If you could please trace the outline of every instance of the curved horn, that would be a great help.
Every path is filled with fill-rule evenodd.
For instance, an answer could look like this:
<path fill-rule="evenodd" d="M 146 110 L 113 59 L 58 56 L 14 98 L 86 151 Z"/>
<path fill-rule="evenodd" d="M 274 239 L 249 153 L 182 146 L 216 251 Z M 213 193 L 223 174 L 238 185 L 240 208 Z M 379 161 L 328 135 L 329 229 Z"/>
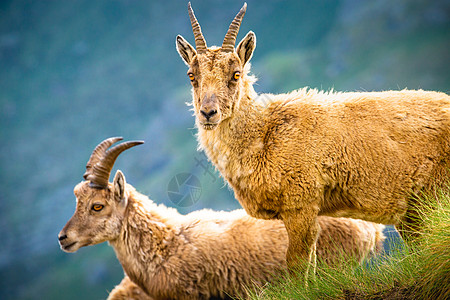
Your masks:
<path fill-rule="evenodd" d="M 124 151 L 130 148 L 144 143 L 143 141 L 128 141 L 115 146 L 105 152 L 102 158 L 94 165 L 93 165 L 91 174 L 88 175 L 86 179 L 90 181 L 90 186 L 96 188 L 107 188 L 108 184 L 109 177 L 115 161 L 120 154 Z"/>
<path fill-rule="evenodd" d="M 241 23 L 246 11 L 247 5 L 245 2 L 243 6 L 240 10 L 230 25 L 228 30 L 225 36 L 222 46 L 222 51 L 226 52 L 230 52 L 234 51 L 237 35 L 238 34 Z"/>
<path fill-rule="evenodd" d="M 103 156 L 108 148 L 113 144 L 124 139 L 121 137 L 112 137 L 103 141 L 99 144 L 96 147 L 92 153 L 88 162 L 87 163 L 86 167 L 86 171 L 82 177 L 86 180 L 89 175 L 90 175 L 92 171 L 91 170 L 94 165 L 99 161 L 100 161 Z"/>
<path fill-rule="evenodd" d="M 207 47 L 205 39 L 201 31 L 200 25 L 199 24 L 192 9 L 191 4 L 189 1 L 188 6 L 188 11 L 195 39 L 196 51 L 199 53 L 203 53 L 206 51 Z"/>

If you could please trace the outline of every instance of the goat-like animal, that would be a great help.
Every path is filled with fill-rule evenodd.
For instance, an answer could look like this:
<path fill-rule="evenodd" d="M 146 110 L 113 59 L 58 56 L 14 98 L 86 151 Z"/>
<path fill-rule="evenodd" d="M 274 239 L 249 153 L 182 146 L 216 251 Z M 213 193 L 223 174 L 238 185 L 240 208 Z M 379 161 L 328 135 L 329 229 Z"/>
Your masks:
<path fill-rule="evenodd" d="M 235 48 L 236 37 L 246 9 L 246 3 L 232 22 L 221 47 L 207 47 L 198 22 L 189 3 L 188 11 L 195 38 L 196 49 L 180 36 L 176 38 L 177 51 L 189 67 L 188 74 L 192 84 L 193 109 L 195 114 L 199 145 L 233 189 L 237 199 L 252 217 L 267 219 L 282 219 L 288 231 L 289 245 L 287 256 L 289 267 L 297 263 L 298 259 L 311 260 L 318 231 L 317 216 L 352 217 L 396 226 L 406 240 L 417 234 L 421 226 L 416 209 L 422 202 L 415 195 L 442 185 L 448 178 L 450 144 L 450 97 L 444 93 L 408 90 L 377 92 L 323 92 L 305 88 L 286 94 L 273 95 L 269 94 L 258 95 L 253 88 L 255 78 L 249 74 L 251 58 L 256 44 L 255 34 L 251 30 Z"/>
<path fill-rule="evenodd" d="M 99 144 L 93 152 L 86 167 L 85 179 L 75 187 L 74 191 L 77 201 L 75 213 L 59 234 L 61 249 L 67 252 L 75 252 L 81 247 L 108 241 L 113 248 L 126 274 L 134 284 L 125 279 L 123 284 L 114 291 L 110 299 L 120 299 L 128 294 L 138 298 L 140 289 L 148 296 L 155 299 L 199 299 L 243 295 L 246 287 L 255 284 L 262 285 L 273 278 L 278 272 L 286 270 L 285 255 L 288 245 L 287 233 L 282 222 L 278 220 L 262 220 L 249 217 L 243 209 L 230 212 L 217 212 L 206 209 L 182 215 L 172 208 L 168 208 L 163 205 L 157 205 L 126 183 L 124 174 L 118 169 L 112 184 L 108 180 L 115 159 L 123 151 L 142 142 L 125 142 L 106 150 L 122 138 L 110 138 Z M 318 219 L 322 229 L 318 241 L 318 256 L 326 261 L 333 262 L 343 253 L 361 260 L 370 254 L 381 250 L 384 238 L 383 225 L 351 219 L 322 217 Z"/>

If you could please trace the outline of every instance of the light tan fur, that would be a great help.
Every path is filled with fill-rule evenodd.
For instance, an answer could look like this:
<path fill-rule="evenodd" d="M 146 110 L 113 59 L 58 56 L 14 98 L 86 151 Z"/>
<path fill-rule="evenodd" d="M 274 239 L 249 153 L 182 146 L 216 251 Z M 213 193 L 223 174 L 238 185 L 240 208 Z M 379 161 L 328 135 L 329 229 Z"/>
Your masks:
<path fill-rule="evenodd" d="M 105 189 L 98 189 L 91 187 L 89 181 L 80 182 L 73 191 L 77 199 L 76 211 L 59 235 L 62 251 L 75 252 L 81 247 L 108 241 L 113 248 L 126 274 L 137 286 L 154 299 L 203 299 L 213 297 L 224 298 L 228 295 L 241 295 L 245 293 L 244 286 L 262 285 L 286 269 L 286 252 L 288 245 L 287 233 L 282 222 L 278 220 L 263 220 L 250 217 L 242 209 L 230 212 L 219 212 L 206 209 L 183 215 L 179 214 L 175 209 L 156 204 L 127 184 L 121 171 L 117 171 L 114 181 Z M 319 258 L 332 263 L 343 253 L 361 260 L 371 254 L 382 250 L 377 246 L 384 241 L 383 225 L 350 219 L 322 217 L 318 219 L 322 230 L 317 243 Z M 135 285 L 127 285 L 126 279 L 123 288 L 117 288 L 114 292 L 116 299 L 132 294 L 137 297 Z M 104 205 L 101 211 L 93 211 L 93 205 Z"/>
<path fill-rule="evenodd" d="M 192 81 L 193 106 L 198 130 L 199 149 L 203 150 L 232 188 L 237 199 L 252 217 L 267 219 L 278 218 L 284 220 L 289 236 L 288 264 L 294 265 L 298 258 L 309 259 L 319 228 L 316 221 L 318 215 L 359 218 L 380 223 L 396 225 L 407 239 L 420 229 L 414 209 L 420 202 L 413 194 L 432 189 L 448 179 L 450 143 L 450 97 L 444 93 L 410 90 L 375 92 L 324 92 L 306 88 L 280 95 L 265 94 L 259 95 L 253 89 L 254 77 L 249 75 L 249 61 L 256 44 L 254 32 L 249 32 L 233 52 L 226 52 L 217 47 L 211 47 L 199 54 L 181 35 L 177 37 L 177 50 L 189 68 L 188 73 Z M 240 78 L 235 79 L 236 72 L 240 73 Z"/>
<path fill-rule="evenodd" d="M 144 292 L 138 285 L 131 281 L 131 279 L 126 275 L 121 282 L 109 293 L 107 300 L 154 300 Z"/>
<path fill-rule="evenodd" d="M 335 263 L 347 258 L 358 258 L 361 262 L 369 256 L 375 255 L 383 250 L 383 241 L 386 239 L 383 233 L 384 225 L 364 221 L 345 218 L 319 217 L 319 222 L 324 231 L 319 236 L 317 243 L 317 254 L 320 260 L 330 263 Z M 149 296 L 136 284 L 126 275 L 121 283 L 112 290 L 107 300 L 151 300 L 155 298 Z M 282 222 L 274 221 L 275 231 L 280 230 L 279 236 L 284 242 L 274 255 L 271 263 L 280 265 L 284 271 L 285 268 L 285 252 L 287 249 L 288 241 L 286 232 L 278 226 Z M 238 277 L 241 270 L 236 270 Z M 242 289 L 240 295 L 245 295 Z M 261 220 L 257 222 L 271 222 Z M 270 275 L 267 280 L 273 279 Z M 275 247 L 279 244 L 276 244 L 270 247 Z"/>

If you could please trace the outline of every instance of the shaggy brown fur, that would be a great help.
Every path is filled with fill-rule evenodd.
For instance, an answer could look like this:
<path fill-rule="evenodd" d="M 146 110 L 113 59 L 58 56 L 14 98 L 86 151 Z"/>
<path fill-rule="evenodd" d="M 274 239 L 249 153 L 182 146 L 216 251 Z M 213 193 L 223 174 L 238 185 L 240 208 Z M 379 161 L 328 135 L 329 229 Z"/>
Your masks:
<path fill-rule="evenodd" d="M 203 210 L 184 216 L 176 216 L 180 219 L 187 217 L 188 223 L 195 222 L 202 222 L 204 215 L 218 214 L 216 222 L 228 218 L 227 214 L 235 214 L 236 218 L 232 217 L 229 221 L 234 223 L 233 228 L 239 225 L 239 232 L 233 239 L 242 234 L 244 235 L 244 243 L 240 242 L 236 247 L 240 248 L 241 254 L 234 252 L 219 258 L 212 258 L 211 269 L 208 271 L 213 272 L 214 264 L 234 270 L 234 281 L 243 283 L 249 287 L 253 282 L 260 286 L 274 277 L 279 270 L 285 270 L 285 254 L 288 244 L 288 238 L 281 221 L 268 221 L 255 219 L 247 216 L 242 209 L 231 213 L 221 212 L 215 212 L 208 210 Z M 317 252 L 319 259 L 334 264 L 343 254 L 361 261 L 382 251 L 385 238 L 383 233 L 384 225 L 346 218 L 319 217 L 319 223 L 322 229 L 317 244 Z M 115 287 L 109 296 L 107 300 L 136 299 L 144 300 L 153 298 L 148 296 L 141 288 L 126 276 L 119 285 Z M 255 242 L 254 238 L 250 237 L 251 231 L 254 227 L 250 226 L 249 231 L 243 232 L 241 225 L 246 226 L 250 221 L 255 223 L 259 230 L 258 235 L 267 235 L 271 238 L 262 240 L 273 243 L 268 248 L 260 242 Z M 252 274 L 245 270 L 252 259 L 262 260 L 260 265 L 255 270 L 259 273 Z M 174 277 L 191 276 L 199 277 L 203 275 L 187 270 L 173 274 Z M 232 244 L 237 242 L 230 240 L 222 240 L 219 235 L 210 242 L 220 242 L 218 251 L 223 252 L 223 243 L 228 242 Z M 228 289 L 228 295 L 244 295 L 244 286 L 235 285 L 232 294 Z M 224 281 L 229 280 L 225 274 L 231 272 L 228 270 L 216 270 L 221 272 Z M 195 293 L 187 298 L 197 299 L 206 295 Z M 223 299 L 226 294 L 210 292 L 209 296 L 213 295 Z M 205 245 L 206 247 L 201 255 L 210 256 L 213 254 L 208 252 L 209 246 Z M 199 263 L 193 268 L 208 267 Z M 194 257 L 187 255 L 186 259 L 196 258 L 194 253 Z M 192 245 L 197 246 L 195 240 Z M 228 261 L 230 266 L 225 266 Z M 261 279 L 259 274 L 264 274 Z M 273 273 L 267 274 L 268 270 Z M 270 226 L 259 226 L 262 224 Z M 176 294 L 178 298 L 181 294 Z M 171 290 L 170 286 L 166 289 Z"/>
<path fill-rule="evenodd" d="M 383 241 L 386 239 L 383 233 L 384 225 L 364 221 L 345 218 L 319 217 L 319 223 L 322 229 L 317 242 L 317 254 L 320 260 L 327 262 L 332 264 L 342 260 L 342 257 L 355 258 L 362 262 L 365 258 L 375 255 L 383 250 Z M 287 234 L 284 229 L 280 220 L 269 221 L 254 219 L 246 216 L 245 218 L 252 219 L 259 223 L 267 223 L 273 225 L 272 230 L 277 236 L 274 244 L 269 246 L 272 250 L 274 255 L 271 257 L 264 257 L 272 261 L 265 261 L 266 265 L 271 265 L 270 269 L 275 270 L 279 267 L 285 271 L 285 251 L 287 250 L 288 242 Z M 128 276 L 125 276 L 121 283 L 114 288 L 109 295 L 108 300 L 150 300 L 154 299 L 146 294 L 139 286 L 130 280 Z M 258 252 L 252 253 L 251 245 L 246 245 L 247 249 L 242 249 L 247 255 L 251 255 L 259 256 Z M 236 277 L 241 276 L 242 270 L 236 268 Z M 241 296 L 244 295 L 244 290 L 242 285 L 241 289 L 237 290 Z M 230 259 L 231 262 L 239 260 L 242 254 L 235 258 Z M 277 275 L 274 271 L 273 277 L 270 275 L 265 279 L 270 280 Z M 264 280 L 254 282 L 261 286 Z M 262 253 L 271 251 L 263 249 L 259 250 Z M 266 230 L 258 232 L 258 234 L 266 234 Z M 259 277 L 256 273 L 253 278 L 257 280 Z M 243 236 L 247 240 L 247 232 Z M 239 266 L 245 266 L 242 262 Z M 228 213 L 221 213 L 225 216 Z M 248 241 L 252 244 L 252 239 Z M 247 259 L 244 254 L 243 259 Z M 235 296 L 238 294 L 230 294 Z"/>
<path fill-rule="evenodd" d="M 400 91 L 339 93 L 335 92 L 322 92 L 305 88 L 287 94 L 275 95 L 257 95 L 252 86 L 256 78 L 248 75 L 250 59 L 256 44 L 255 33 L 249 32 L 233 52 L 227 52 L 214 46 L 199 53 L 181 36 L 177 36 L 177 50 L 189 68 L 188 74 L 192 82 L 192 93 L 199 145 L 234 190 L 236 198 L 251 216 L 266 219 L 278 218 L 283 220 L 289 235 L 288 261 L 290 265 L 296 263 L 296 258 L 309 259 L 318 233 L 317 215 L 359 218 L 380 223 L 397 225 L 404 237 L 421 229 L 415 219 L 414 207 L 421 204 L 412 195 L 423 190 L 428 190 L 446 181 L 449 164 L 450 142 L 450 97 L 444 93 L 406 90 Z"/>
<path fill-rule="evenodd" d="M 175 209 L 156 204 L 127 184 L 121 171 L 117 171 L 113 182 L 103 189 L 93 188 L 88 180 L 80 183 L 73 189 L 77 200 L 76 211 L 60 233 L 59 238 L 61 249 L 67 252 L 75 252 L 81 247 L 108 241 L 113 248 L 127 276 L 148 295 L 155 299 L 203 299 L 213 297 L 224 298 L 228 295 L 238 295 L 245 293 L 244 286 L 255 284 L 262 285 L 273 278 L 277 273 L 286 269 L 285 256 L 288 245 L 287 233 L 282 222 L 278 220 L 263 220 L 250 217 L 242 210 L 227 212 L 218 212 L 205 209 L 181 216 Z M 380 250 L 383 239 L 383 225 L 375 224 L 358 220 L 323 217 L 318 219 L 322 229 L 317 243 L 319 257 L 331 262 L 343 252 L 362 260 L 369 254 Z M 124 294 L 117 290 L 118 297 Z M 97 207 L 102 205 L 102 209 L 95 211 Z"/>
<path fill-rule="evenodd" d="M 128 276 L 125 276 L 121 282 L 111 291 L 107 299 L 108 300 L 154 300 L 144 292 L 139 286 L 132 282 Z"/>

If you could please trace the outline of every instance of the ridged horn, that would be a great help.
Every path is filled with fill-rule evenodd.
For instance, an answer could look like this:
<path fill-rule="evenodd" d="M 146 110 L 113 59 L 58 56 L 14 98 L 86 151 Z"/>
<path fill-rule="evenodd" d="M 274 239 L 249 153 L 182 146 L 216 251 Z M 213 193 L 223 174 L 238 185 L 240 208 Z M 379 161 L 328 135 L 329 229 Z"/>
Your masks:
<path fill-rule="evenodd" d="M 96 188 L 103 189 L 108 186 L 109 177 L 115 161 L 120 154 L 124 151 L 130 148 L 145 143 L 142 141 L 128 141 L 115 146 L 112 148 L 106 151 L 103 150 L 103 154 L 101 158 L 91 167 L 91 171 L 85 179 L 90 181 L 90 186 Z M 118 138 L 112 138 L 107 140 L 106 140 L 97 146 L 98 147 L 108 140 L 113 141 Z M 110 144 L 110 141 L 104 144 L 104 145 Z M 100 147 L 104 149 L 105 146 Z M 112 145 L 111 143 L 108 147 Z M 118 139 L 121 140 L 121 138 Z"/>
<path fill-rule="evenodd" d="M 241 23 L 246 11 L 247 5 L 245 2 L 243 6 L 235 17 L 230 25 L 228 30 L 226 34 L 221 48 L 223 52 L 230 52 L 234 51 L 237 35 L 238 34 Z"/>
<path fill-rule="evenodd" d="M 188 4 L 188 11 L 195 39 L 195 41 L 196 49 L 197 53 L 202 53 L 206 52 L 207 47 L 205 38 L 204 37 L 201 31 L 201 28 L 196 18 L 192 8 L 190 1 Z"/>
<path fill-rule="evenodd" d="M 86 171 L 83 177 L 86 180 L 89 175 L 91 174 L 91 170 L 93 166 L 94 165 L 99 161 L 101 160 L 105 153 L 108 148 L 115 143 L 124 139 L 121 137 L 112 137 L 103 141 L 99 144 L 96 147 L 92 153 L 89 160 L 86 165 Z"/>

